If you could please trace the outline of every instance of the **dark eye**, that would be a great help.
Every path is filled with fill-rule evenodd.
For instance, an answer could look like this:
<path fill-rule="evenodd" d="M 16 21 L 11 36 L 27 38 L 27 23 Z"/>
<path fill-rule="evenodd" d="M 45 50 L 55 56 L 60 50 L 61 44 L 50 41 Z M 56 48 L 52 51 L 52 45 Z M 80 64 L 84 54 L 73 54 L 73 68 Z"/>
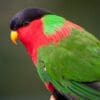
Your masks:
<path fill-rule="evenodd" d="M 27 21 L 25 22 L 23 22 L 22 26 L 25 26 L 29 24 L 31 22 Z"/>

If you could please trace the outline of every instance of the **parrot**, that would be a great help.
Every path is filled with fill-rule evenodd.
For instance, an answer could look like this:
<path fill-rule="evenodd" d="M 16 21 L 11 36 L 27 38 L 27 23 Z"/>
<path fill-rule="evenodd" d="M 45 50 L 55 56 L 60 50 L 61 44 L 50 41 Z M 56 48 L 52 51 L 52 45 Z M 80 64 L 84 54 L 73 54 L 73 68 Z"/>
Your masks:
<path fill-rule="evenodd" d="M 10 37 L 11 41 L 16 45 L 17 44 L 17 40 L 19 40 L 25 48 L 27 53 L 28 53 L 31 58 L 34 65 L 39 76 L 47 90 L 51 93 L 52 98 L 56 100 L 100 100 L 100 41 L 92 34 L 87 31 L 82 27 L 78 25 L 71 21 L 70 21 L 63 17 L 43 8 L 25 8 L 20 11 L 19 11 L 11 18 L 10 23 L 10 32 L 11 30 Z"/>

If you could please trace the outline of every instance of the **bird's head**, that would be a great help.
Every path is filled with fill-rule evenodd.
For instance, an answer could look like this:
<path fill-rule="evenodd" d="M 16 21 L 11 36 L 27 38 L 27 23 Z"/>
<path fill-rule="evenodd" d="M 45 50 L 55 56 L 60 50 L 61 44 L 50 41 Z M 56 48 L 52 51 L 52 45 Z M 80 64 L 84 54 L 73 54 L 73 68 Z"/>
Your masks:
<path fill-rule="evenodd" d="M 16 41 L 17 40 L 19 35 L 21 34 L 18 30 L 25 27 L 29 26 L 31 23 L 32 22 L 35 20 L 39 19 L 45 15 L 51 13 L 48 11 L 43 9 L 37 8 L 28 8 L 26 9 L 25 9 L 21 11 L 20 11 L 11 19 L 10 23 L 11 35 L 10 34 L 11 39 L 14 44 L 17 44 Z M 27 35 L 30 33 L 24 34 L 23 32 L 23 36 Z"/>

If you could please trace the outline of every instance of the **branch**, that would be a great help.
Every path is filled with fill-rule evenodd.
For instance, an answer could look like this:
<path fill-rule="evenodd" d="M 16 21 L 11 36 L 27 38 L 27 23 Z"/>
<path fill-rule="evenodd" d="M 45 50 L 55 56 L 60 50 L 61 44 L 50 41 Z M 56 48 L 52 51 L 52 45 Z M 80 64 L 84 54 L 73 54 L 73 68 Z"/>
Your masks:
<path fill-rule="evenodd" d="M 52 94 L 50 97 L 50 100 L 56 100 L 56 99 Z"/>

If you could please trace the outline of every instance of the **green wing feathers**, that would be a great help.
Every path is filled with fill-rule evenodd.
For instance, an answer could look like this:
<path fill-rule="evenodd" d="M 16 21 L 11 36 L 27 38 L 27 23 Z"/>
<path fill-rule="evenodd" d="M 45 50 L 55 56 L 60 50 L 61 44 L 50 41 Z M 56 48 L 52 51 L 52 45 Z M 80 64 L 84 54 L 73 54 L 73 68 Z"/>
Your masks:
<path fill-rule="evenodd" d="M 99 100 L 100 98 L 100 91 L 96 90 L 91 87 L 87 86 L 87 84 L 83 83 L 85 84 L 73 81 L 69 81 L 69 85 L 68 86 L 68 82 L 64 83 L 63 82 L 63 87 L 66 87 L 65 90 L 67 88 L 68 91 L 69 89 L 69 93 L 73 96 L 74 95 L 77 99 L 78 100 Z M 64 93 L 66 93 L 65 91 Z M 67 84 L 67 87 L 66 86 Z"/>
<path fill-rule="evenodd" d="M 49 81 L 60 91 L 64 93 L 70 93 L 74 95 L 78 95 L 83 98 L 88 97 L 93 99 L 89 99 L 92 100 L 94 99 L 92 98 L 98 98 L 94 100 L 99 100 L 100 94 L 99 92 L 86 86 L 87 85 L 80 84 L 82 83 L 100 81 L 100 41 L 94 36 L 88 32 L 84 30 L 83 31 L 79 31 L 78 29 L 73 28 L 71 31 L 70 36 L 63 39 L 56 45 L 53 43 L 49 44 L 48 46 L 44 46 L 40 48 L 39 47 L 38 54 L 38 64 L 40 67 L 40 61 L 43 61 L 43 64 L 46 68 L 46 73 L 48 77 L 46 78 L 45 79 L 45 75 L 42 77 L 42 74 L 39 75 L 41 76 L 43 81 Z M 50 19 L 52 17 L 50 16 L 47 17 L 43 17 L 45 18 L 41 20 L 44 20 L 44 30 L 46 35 L 53 35 L 56 31 L 56 29 L 59 29 L 64 25 L 65 19 L 59 17 L 57 21 L 56 20 L 56 16 L 52 16 L 55 18 Z M 52 19 L 54 20 L 56 21 L 52 22 Z M 65 32 L 67 31 L 62 31 Z M 39 73 L 41 72 L 40 70 Z M 48 21 L 49 18 L 49 22 Z M 59 23 L 61 24 L 58 24 Z M 44 77 L 44 80 L 43 78 Z"/>
<path fill-rule="evenodd" d="M 67 81 L 60 83 L 56 81 L 51 77 L 50 77 L 48 73 L 45 69 L 45 67 L 42 61 L 39 61 L 42 63 L 38 64 L 37 72 L 38 71 L 40 77 L 44 83 L 49 82 L 51 82 L 56 89 L 62 93 L 67 94 L 67 96 L 71 97 L 70 98 L 74 96 L 74 98 L 78 99 L 76 100 L 81 100 L 79 99 L 84 100 L 88 100 L 86 99 L 91 100 L 99 100 L 100 98 L 100 96 L 99 87 L 97 91 L 94 89 L 90 87 L 86 84 L 85 83 L 81 83 L 73 81 Z"/>
<path fill-rule="evenodd" d="M 43 60 L 48 71 L 51 76 L 58 80 L 63 80 L 63 78 L 65 79 L 77 81 L 82 82 L 100 81 L 100 44 L 99 40 L 98 40 L 87 32 L 86 31 L 82 32 L 76 31 L 78 30 L 73 30 L 70 37 L 67 38 L 62 41 L 56 46 L 52 44 L 51 45 L 40 48 L 39 53 L 39 58 Z"/>

